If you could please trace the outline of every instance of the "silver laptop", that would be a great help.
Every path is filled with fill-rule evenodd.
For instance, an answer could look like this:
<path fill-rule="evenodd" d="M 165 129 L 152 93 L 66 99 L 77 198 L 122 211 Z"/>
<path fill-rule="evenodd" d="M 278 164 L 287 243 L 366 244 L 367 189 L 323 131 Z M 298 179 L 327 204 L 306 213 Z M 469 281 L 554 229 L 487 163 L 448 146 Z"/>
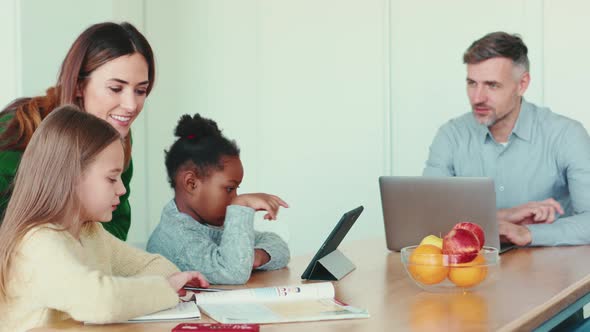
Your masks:
<path fill-rule="evenodd" d="M 486 241 L 485 245 L 501 249 L 496 216 L 496 205 L 494 185 L 492 178 L 470 177 L 418 177 L 380 176 L 379 181 L 387 245 L 388 249 L 398 251 L 405 246 L 416 245 L 426 236 L 431 234 L 442 237 L 451 230 L 456 223 L 467 221 L 477 223 L 484 229 Z"/>

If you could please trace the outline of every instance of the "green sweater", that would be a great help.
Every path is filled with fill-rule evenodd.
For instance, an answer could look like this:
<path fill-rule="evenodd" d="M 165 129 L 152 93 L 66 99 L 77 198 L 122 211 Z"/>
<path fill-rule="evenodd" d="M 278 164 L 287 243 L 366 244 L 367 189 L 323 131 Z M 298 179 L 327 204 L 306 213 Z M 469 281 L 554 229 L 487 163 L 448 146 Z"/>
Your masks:
<path fill-rule="evenodd" d="M 128 200 L 130 193 L 130 183 L 133 172 L 133 165 L 131 160 L 129 166 L 122 174 L 122 180 L 126 190 L 126 194 L 120 197 L 120 204 L 114 212 L 111 221 L 107 223 L 103 223 L 104 228 L 109 232 L 121 240 L 125 241 L 130 227 L 131 215 L 130 205 Z M 0 151 L 0 223 L 2 218 L 3 219 L 7 204 L 10 197 L 11 186 L 14 179 L 17 168 L 23 153 L 22 151 Z M 8 115 L 0 120 L 0 134 L 4 130 L 2 125 L 13 117 Z"/>

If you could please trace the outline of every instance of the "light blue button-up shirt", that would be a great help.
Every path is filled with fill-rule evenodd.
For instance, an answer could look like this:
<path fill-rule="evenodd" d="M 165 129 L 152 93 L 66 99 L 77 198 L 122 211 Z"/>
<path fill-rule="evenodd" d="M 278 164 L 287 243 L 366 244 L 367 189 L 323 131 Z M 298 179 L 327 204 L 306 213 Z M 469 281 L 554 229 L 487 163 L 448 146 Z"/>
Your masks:
<path fill-rule="evenodd" d="M 506 145 L 501 144 L 495 141 L 487 126 L 478 124 L 471 112 L 451 120 L 440 128 L 430 148 L 430 154 L 423 175 L 430 176 L 490 177 L 494 179 L 497 208 L 509 208 L 529 202 L 553 198 L 561 204 L 566 213 L 552 224 L 541 224 L 527 225 L 532 235 L 532 244 L 541 246 L 590 244 L 590 138 L 587 132 L 579 122 L 554 113 L 547 108 L 542 108 L 523 100 L 519 117 Z"/>

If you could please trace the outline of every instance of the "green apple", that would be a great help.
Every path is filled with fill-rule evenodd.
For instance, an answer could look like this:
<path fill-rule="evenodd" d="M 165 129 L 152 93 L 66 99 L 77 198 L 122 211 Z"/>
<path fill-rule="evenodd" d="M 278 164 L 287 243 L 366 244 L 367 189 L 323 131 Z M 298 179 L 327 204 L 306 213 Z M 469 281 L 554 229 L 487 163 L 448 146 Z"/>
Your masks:
<path fill-rule="evenodd" d="M 443 243 L 443 239 L 434 235 L 429 235 L 427 236 L 421 240 L 420 245 L 427 244 L 433 245 L 441 249 L 442 249 Z"/>

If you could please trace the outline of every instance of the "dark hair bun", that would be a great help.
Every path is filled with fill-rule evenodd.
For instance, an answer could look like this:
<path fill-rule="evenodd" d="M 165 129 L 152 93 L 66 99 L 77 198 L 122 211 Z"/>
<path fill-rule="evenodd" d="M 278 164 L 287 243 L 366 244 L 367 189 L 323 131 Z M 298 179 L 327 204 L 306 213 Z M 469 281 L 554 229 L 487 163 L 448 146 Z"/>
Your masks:
<path fill-rule="evenodd" d="M 207 137 L 221 137 L 221 132 L 218 127 L 215 121 L 201 117 L 198 113 L 191 117 L 188 113 L 181 116 L 181 117 L 175 130 L 175 136 L 181 138 L 194 140 L 199 141 Z"/>

